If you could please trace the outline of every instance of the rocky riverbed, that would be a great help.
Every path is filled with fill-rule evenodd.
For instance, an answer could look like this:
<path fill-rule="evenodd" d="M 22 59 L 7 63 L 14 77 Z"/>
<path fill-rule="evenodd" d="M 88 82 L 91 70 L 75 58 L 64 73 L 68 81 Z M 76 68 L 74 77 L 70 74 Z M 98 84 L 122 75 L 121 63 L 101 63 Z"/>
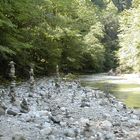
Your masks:
<path fill-rule="evenodd" d="M 0 140 L 140 140 L 140 114 L 138 110 L 129 109 L 121 102 L 111 95 L 98 90 L 93 90 L 89 88 L 82 87 L 78 81 L 68 82 L 62 81 L 56 85 L 53 78 L 44 78 L 36 81 L 36 88 L 34 93 L 29 93 L 29 87 L 28 83 L 24 83 L 16 87 L 16 101 L 13 103 L 10 102 L 10 98 L 8 95 L 8 89 L 6 88 L 1 89 L 0 116 Z"/>

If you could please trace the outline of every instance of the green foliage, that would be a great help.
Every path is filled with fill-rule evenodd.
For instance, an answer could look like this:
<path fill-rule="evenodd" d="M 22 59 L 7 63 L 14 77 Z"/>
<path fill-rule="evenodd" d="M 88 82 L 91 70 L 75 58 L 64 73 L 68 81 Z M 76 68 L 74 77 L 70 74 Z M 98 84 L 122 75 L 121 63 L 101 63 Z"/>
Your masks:
<path fill-rule="evenodd" d="M 139 72 L 140 70 L 140 36 L 140 18 L 139 11 L 140 13 L 140 8 L 138 7 L 139 8 L 134 8 L 123 12 L 120 16 L 120 30 L 119 39 L 121 48 L 119 50 L 117 54 L 119 59 L 120 66 L 123 71 L 134 72 L 132 71 Z"/>
<path fill-rule="evenodd" d="M 101 39 L 103 38 L 103 29 L 102 31 L 103 25 L 102 27 L 101 23 L 97 23 L 93 26 L 91 26 L 90 30 L 86 36 L 85 35 L 84 40 L 86 44 L 86 45 L 84 49 L 86 49 L 83 52 L 83 62 L 85 65 L 84 64 L 84 69 L 87 70 L 96 72 L 100 72 L 103 71 L 103 65 L 105 58 L 104 59 L 105 55 L 104 57 L 105 50 L 104 47 L 101 43 Z"/>
<path fill-rule="evenodd" d="M 30 63 L 34 63 L 35 67 L 36 73 L 41 74 L 45 74 L 51 72 L 55 72 L 56 65 L 59 65 L 61 71 L 67 72 L 75 71 L 86 72 L 84 71 L 101 72 L 107 70 L 111 68 L 115 68 L 117 63 L 116 60 L 115 51 L 117 51 L 119 47 L 118 38 L 118 29 L 120 23 L 120 30 L 121 32 L 119 36 L 120 44 L 122 48 L 130 43 L 125 43 L 126 39 L 121 34 L 129 34 L 125 29 L 129 28 L 124 25 L 126 21 L 129 22 L 129 18 L 132 18 L 136 16 L 133 12 L 133 17 L 129 16 L 125 17 L 125 13 L 129 13 L 131 15 L 129 11 L 125 11 L 120 15 L 120 19 L 118 19 L 118 10 L 117 12 L 118 5 L 122 4 L 121 2 L 106 0 L 46 0 L 13 0 L 15 1 L 7 0 L 0 0 L 0 36 L 1 34 L 0 43 L 0 74 L 4 75 L 8 72 L 4 70 L 7 69 L 9 60 L 13 60 L 16 62 L 17 72 L 20 75 L 27 75 Z M 125 8 L 127 9 L 131 7 L 131 0 L 125 0 Z M 132 6 L 136 8 L 136 0 Z M 139 25 L 134 26 L 137 30 Z M 121 58 L 119 55 L 120 49 L 118 53 L 119 58 Z M 138 45 L 134 48 L 138 49 Z M 123 66 L 122 62 L 119 63 Z M 131 39 L 131 36 L 128 38 Z"/>
<path fill-rule="evenodd" d="M 28 67 L 30 63 L 35 63 L 36 68 L 36 72 L 42 74 L 46 74 L 46 72 L 54 72 L 57 64 L 61 65 L 60 66 L 61 70 L 68 72 L 73 71 L 85 71 L 85 69 L 93 69 L 93 71 L 97 71 L 102 69 L 103 65 L 104 57 L 104 48 L 101 43 L 101 39 L 103 38 L 102 26 L 98 19 L 96 12 L 96 7 L 92 4 L 90 0 L 82 0 L 84 1 L 76 0 L 67 1 L 61 0 L 40 0 L 42 1 L 34 0 L 20 0 L 10 1 L 6 0 L 0 2 L 0 31 L 1 35 L 0 44 L 0 54 L 1 60 L 0 64 L 6 66 L 3 68 L 7 67 L 9 61 L 14 60 L 17 64 L 17 70 L 19 74 L 24 72 L 27 73 Z M 1 67 L 1 72 L 4 71 Z M 84 63 L 89 61 L 91 63 Z"/>
<path fill-rule="evenodd" d="M 117 66 L 117 62 L 116 60 L 117 58 L 115 56 L 115 52 L 119 49 L 118 38 L 118 33 L 119 23 L 117 14 L 115 12 L 113 13 L 109 13 L 105 15 L 102 22 L 104 23 L 104 32 L 105 34 L 103 39 L 102 42 L 104 44 L 105 48 L 105 57 L 106 55 L 105 59 L 106 58 L 104 63 L 105 67 L 105 68 L 107 71 L 111 69 L 111 68 L 115 68 Z"/>

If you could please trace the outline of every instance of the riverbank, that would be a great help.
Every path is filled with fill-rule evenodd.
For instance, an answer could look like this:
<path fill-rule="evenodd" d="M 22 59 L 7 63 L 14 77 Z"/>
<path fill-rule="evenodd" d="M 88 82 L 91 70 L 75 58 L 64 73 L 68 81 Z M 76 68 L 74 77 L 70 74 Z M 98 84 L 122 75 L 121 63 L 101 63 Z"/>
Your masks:
<path fill-rule="evenodd" d="M 138 74 L 126 74 L 115 76 L 109 76 L 105 73 L 100 73 L 102 74 L 84 75 L 83 74 L 80 78 L 82 85 L 84 85 L 94 89 L 94 88 L 98 88 L 103 91 L 111 93 L 114 96 L 126 104 L 128 107 L 133 108 L 140 108 L 140 78 Z"/>
<path fill-rule="evenodd" d="M 84 80 L 91 81 L 92 81 L 93 78 L 95 81 L 105 80 L 103 81 L 107 80 L 111 80 L 109 81 L 114 80 L 115 80 L 120 83 L 120 82 L 123 83 L 127 83 L 125 84 L 129 83 L 133 83 L 131 84 L 135 83 L 140 84 L 140 75 L 138 74 L 124 74 L 113 76 L 111 76 L 106 73 L 100 73 L 98 74 L 94 74 L 86 75 L 86 79 L 84 74 L 80 76 L 80 78 L 82 81 L 84 77 Z"/>
<path fill-rule="evenodd" d="M 111 95 L 98 90 L 95 90 L 81 86 L 79 82 L 66 82 L 62 81 L 62 82 L 56 85 L 53 78 L 49 79 L 45 78 L 36 81 L 36 86 L 35 93 L 31 95 L 29 91 L 29 86 L 26 82 L 20 85 L 16 89 L 16 101 L 14 104 L 10 103 L 10 98 L 6 95 L 8 95 L 8 90 L 3 88 L 3 92 L 2 100 L 0 108 L 0 140 L 11 140 L 12 138 L 16 140 L 123 140 L 140 139 L 140 116 L 139 111 L 132 110 L 127 108 L 122 102 L 118 101 L 115 97 Z M 26 100 L 27 104 L 25 105 L 27 110 L 23 110 L 23 106 L 21 106 L 23 98 Z M 6 109 L 3 109 L 5 105 Z"/>

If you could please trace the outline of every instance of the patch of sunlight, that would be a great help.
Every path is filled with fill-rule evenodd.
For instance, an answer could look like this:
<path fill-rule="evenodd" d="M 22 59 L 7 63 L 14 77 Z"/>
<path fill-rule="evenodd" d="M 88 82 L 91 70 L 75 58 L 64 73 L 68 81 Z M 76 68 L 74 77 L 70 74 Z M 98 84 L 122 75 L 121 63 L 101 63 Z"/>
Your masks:
<path fill-rule="evenodd" d="M 129 87 L 131 88 L 125 88 L 127 89 L 121 88 L 119 88 L 115 90 L 111 90 L 113 91 L 126 92 L 133 92 L 131 93 L 136 92 L 136 94 L 140 94 L 140 87 L 138 88 L 133 88 Z"/>
<path fill-rule="evenodd" d="M 137 94 L 138 95 L 134 94 L 132 95 L 134 96 L 130 95 L 128 96 L 127 99 L 126 98 L 124 102 L 130 107 L 140 107 L 140 103 L 139 99 L 140 101 L 140 96 Z"/>
<path fill-rule="evenodd" d="M 129 107 L 133 107 L 140 108 L 140 80 L 139 76 L 138 76 L 134 74 L 121 76 L 110 76 L 103 74 L 97 74 L 93 75 L 86 75 L 81 77 L 82 83 L 84 86 L 88 86 L 94 89 L 97 88 L 105 92 L 108 92 L 112 94 L 125 103 Z"/>

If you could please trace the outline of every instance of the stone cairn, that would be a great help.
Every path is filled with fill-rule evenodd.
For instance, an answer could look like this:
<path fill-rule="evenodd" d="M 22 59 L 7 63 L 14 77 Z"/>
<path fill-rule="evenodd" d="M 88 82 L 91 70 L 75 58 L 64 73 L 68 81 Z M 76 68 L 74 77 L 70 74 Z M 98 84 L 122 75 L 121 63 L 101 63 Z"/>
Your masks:
<path fill-rule="evenodd" d="M 56 75 L 55 84 L 56 88 L 59 88 L 60 86 L 59 82 L 60 84 L 60 77 L 59 66 L 57 64 L 56 69 Z"/>
<path fill-rule="evenodd" d="M 4 100 L 5 92 L 6 91 L 2 90 L 0 92 L 0 101 Z"/>
<path fill-rule="evenodd" d="M 66 118 L 70 118 L 71 116 L 70 117 L 70 113 L 67 108 L 66 110 L 65 108 L 65 116 Z"/>
<path fill-rule="evenodd" d="M 29 109 L 28 104 L 25 98 L 24 97 L 20 105 L 21 109 L 20 111 L 23 113 L 25 113 L 29 112 Z"/>
<path fill-rule="evenodd" d="M 50 87 L 49 89 L 48 87 L 47 99 L 50 99 L 51 97 L 51 92 L 52 92 Z"/>
<path fill-rule="evenodd" d="M 34 76 L 34 68 L 33 70 L 34 66 L 32 63 L 30 66 L 29 76 L 30 74 L 30 81 L 29 79 L 30 83 L 30 93 L 35 93 L 34 92 L 35 81 Z M 30 95 L 31 95 L 32 94 L 30 94 Z"/>
<path fill-rule="evenodd" d="M 74 89 L 71 99 L 71 103 L 75 103 L 74 102 L 76 95 L 76 91 Z"/>
<path fill-rule="evenodd" d="M 16 79 L 15 72 L 15 62 L 12 61 L 9 63 L 10 67 L 10 71 L 9 75 L 11 79 L 11 82 L 9 95 L 11 99 L 11 102 L 15 102 L 16 100 L 16 95 L 15 88 L 16 84 L 15 79 Z"/>
<path fill-rule="evenodd" d="M 88 98 L 88 93 L 87 95 L 88 91 L 85 89 L 83 89 L 84 95 L 85 93 L 85 98 L 89 99 Z"/>
<path fill-rule="evenodd" d="M 61 79 L 60 78 L 59 66 L 57 64 L 56 69 L 57 79 Z"/>
<path fill-rule="evenodd" d="M 88 99 L 86 97 L 82 97 L 81 102 L 81 106 L 79 107 L 90 107 L 90 103 Z"/>

